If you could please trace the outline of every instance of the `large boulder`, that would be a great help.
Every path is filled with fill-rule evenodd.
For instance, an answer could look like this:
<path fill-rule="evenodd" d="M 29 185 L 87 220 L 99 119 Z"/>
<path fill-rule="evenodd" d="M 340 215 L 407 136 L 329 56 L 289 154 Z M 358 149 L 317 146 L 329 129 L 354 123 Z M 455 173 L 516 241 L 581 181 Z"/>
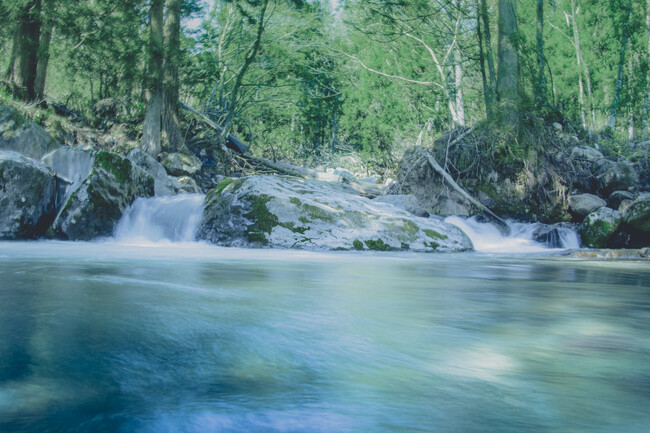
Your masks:
<path fill-rule="evenodd" d="M 81 184 L 78 189 L 71 194 L 48 233 L 51 237 L 74 240 L 90 240 L 97 237 L 110 236 L 122 215 L 123 211 L 138 197 L 148 197 L 154 195 L 154 180 L 150 175 L 127 159 L 118 155 L 105 151 L 99 151 L 95 156 L 90 174 Z"/>
<path fill-rule="evenodd" d="M 44 234 L 54 217 L 57 180 L 42 163 L 12 151 L 0 151 L 0 239 L 19 239 L 39 237 Z"/>
<path fill-rule="evenodd" d="M 590 248 L 601 248 L 608 247 L 611 239 L 618 229 L 622 219 L 620 213 L 610 208 L 602 207 L 586 216 L 579 228 L 579 232 L 581 239 L 583 245 Z"/>
<path fill-rule="evenodd" d="M 650 233 L 650 193 L 646 193 L 641 195 L 629 205 L 625 211 L 623 217 L 624 222 L 631 228 L 634 230 L 645 233 Z"/>
<path fill-rule="evenodd" d="M 0 150 L 16 151 L 28 157 L 35 159 L 39 159 L 44 155 L 60 146 L 51 137 L 44 129 L 32 121 L 22 115 L 12 108 L 4 106 L 0 106 Z"/>
<path fill-rule="evenodd" d="M 360 196 L 346 185 L 274 176 L 252 176 L 238 180 L 226 179 L 206 195 L 204 215 L 196 237 L 217 244 L 229 246 L 240 246 L 319 249 L 326 250 L 397 250 L 428 251 L 459 251 L 472 249 L 471 240 L 457 227 L 439 220 L 417 217 L 390 204 L 376 202 Z"/>
<path fill-rule="evenodd" d="M 170 153 L 163 159 L 162 164 L 170 175 L 179 177 L 182 176 L 192 176 L 201 169 L 202 163 L 200 159 L 194 156 L 180 153 Z"/>
<path fill-rule="evenodd" d="M 631 163 L 625 161 L 615 162 L 605 159 L 601 159 L 596 162 L 594 168 L 595 174 L 600 182 L 602 192 L 607 195 L 617 190 L 631 190 L 637 187 L 639 180 L 639 175 Z"/>
<path fill-rule="evenodd" d="M 606 206 L 606 201 L 595 195 L 586 193 L 584 194 L 573 195 L 568 198 L 570 212 L 580 221 L 584 218 L 584 217 L 600 208 Z"/>
<path fill-rule="evenodd" d="M 604 155 L 598 150 L 594 148 L 583 146 L 577 146 L 572 149 L 570 156 L 570 159 L 575 160 L 579 160 L 595 162 L 596 161 L 604 158 Z"/>
<path fill-rule="evenodd" d="M 151 156 L 138 148 L 134 148 L 128 155 L 128 159 L 148 173 L 154 180 L 154 185 L 155 195 L 162 196 L 174 195 L 179 191 L 180 187 L 178 181 L 168 175 L 163 165 Z"/>

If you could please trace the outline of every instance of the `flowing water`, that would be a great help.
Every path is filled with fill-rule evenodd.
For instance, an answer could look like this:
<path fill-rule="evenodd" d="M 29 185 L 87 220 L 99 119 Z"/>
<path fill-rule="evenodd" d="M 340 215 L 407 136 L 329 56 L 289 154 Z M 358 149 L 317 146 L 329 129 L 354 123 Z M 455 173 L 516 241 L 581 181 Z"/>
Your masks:
<path fill-rule="evenodd" d="M 135 204 L 129 217 L 136 226 L 138 206 L 158 214 L 153 244 L 145 242 L 123 222 L 115 240 L 87 243 L 43 242 L 0 242 L 0 431 L 331 431 L 593 431 L 650 431 L 650 268 L 649 262 L 572 260 L 553 250 L 517 255 L 498 253 L 435 254 L 318 252 L 230 249 L 189 242 L 194 211 L 164 213 L 155 202 Z M 183 221 L 184 229 L 166 230 L 168 219 Z"/>

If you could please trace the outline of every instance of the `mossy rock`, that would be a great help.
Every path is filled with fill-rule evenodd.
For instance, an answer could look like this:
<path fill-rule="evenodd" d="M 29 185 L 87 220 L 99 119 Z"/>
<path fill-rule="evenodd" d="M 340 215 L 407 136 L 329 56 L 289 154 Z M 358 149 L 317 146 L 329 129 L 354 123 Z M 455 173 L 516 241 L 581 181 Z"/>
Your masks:
<path fill-rule="evenodd" d="M 650 233 L 650 194 L 644 194 L 631 203 L 625 210 L 623 217 L 623 221 L 635 230 L 647 233 Z"/>
<path fill-rule="evenodd" d="M 140 167 L 136 166 L 122 156 L 105 151 L 101 151 L 95 154 L 93 166 L 89 176 L 83 181 L 76 191 L 71 193 L 48 234 L 52 237 L 57 238 L 75 240 L 89 240 L 103 236 L 111 236 L 125 209 L 138 197 L 148 197 L 154 195 L 154 179 Z"/>
<path fill-rule="evenodd" d="M 622 220 L 621 215 L 616 211 L 606 207 L 602 207 L 586 216 L 579 228 L 579 232 L 583 245 L 590 248 L 603 248 L 608 247 L 610 240 L 617 230 Z"/>
<path fill-rule="evenodd" d="M 207 194 L 203 218 L 198 231 L 198 238 L 217 244 L 232 246 L 299 248 L 334 250 L 366 250 L 385 251 L 389 250 L 442 251 L 469 250 L 472 242 L 456 227 L 437 220 L 415 217 L 411 214 L 390 204 L 373 202 L 348 191 L 337 184 L 275 176 L 250 176 L 233 182 L 225 186 L 219 185 Z M 426 235 L 425 229 L 430 230 L 438 246 L 432 247 L 430 242 L 434 240 Z"/>

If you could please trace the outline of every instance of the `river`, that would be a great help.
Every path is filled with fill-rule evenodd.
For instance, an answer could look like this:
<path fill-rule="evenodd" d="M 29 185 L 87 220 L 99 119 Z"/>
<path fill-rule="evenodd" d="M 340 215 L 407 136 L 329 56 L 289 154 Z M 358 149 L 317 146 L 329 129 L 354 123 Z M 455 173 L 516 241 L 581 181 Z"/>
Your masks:
<path fill-rule="evenodd" d="M 520 254 L 482 252 L 446 254 L 316 252 L 222 248 L 184 241 L 130 242 L 119 238 L 87 243 L 57 242 L 0 242 L 0 431 L 105 431 L 283 432 L 544 431 L 650 431 L 650 263 L 640 261 L 606 261 L 567 259 L 557 249 Z"/>

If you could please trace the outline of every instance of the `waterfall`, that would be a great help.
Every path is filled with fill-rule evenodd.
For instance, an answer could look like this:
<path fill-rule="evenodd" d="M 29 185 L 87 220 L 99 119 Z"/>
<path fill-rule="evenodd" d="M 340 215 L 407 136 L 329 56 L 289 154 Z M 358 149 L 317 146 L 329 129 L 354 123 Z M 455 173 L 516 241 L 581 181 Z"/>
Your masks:
<path fill-rule="evenodd" d="M 456 225 L 469 236 L 474 245 L 475 250 L 479 252 L 504 253 L 522 253 L 543 252 L 553 248 L 558 249 L 580 249 L 579 237 L 574 230 L 564 227 L 548 226 L 538 223 L 508 222 L 510 229 L 510 235 L 504 236 L 493 224 L 479 222 L 475 217 L 469 218 L 464 218 L 456 216 L 446 217 L 445 222 Z"/>
<path fill-rule="evenodd" d="M 138 198 L 124 213 L 114 233 L 114 237 L 117 242 L 144 244 L 167 242 L 190 242 L 195 241 L 195 235 L 202 217 L 204 195 L 198 194 L 184 194 L 175 196 L 159 196 L 148 198 Z"/>

